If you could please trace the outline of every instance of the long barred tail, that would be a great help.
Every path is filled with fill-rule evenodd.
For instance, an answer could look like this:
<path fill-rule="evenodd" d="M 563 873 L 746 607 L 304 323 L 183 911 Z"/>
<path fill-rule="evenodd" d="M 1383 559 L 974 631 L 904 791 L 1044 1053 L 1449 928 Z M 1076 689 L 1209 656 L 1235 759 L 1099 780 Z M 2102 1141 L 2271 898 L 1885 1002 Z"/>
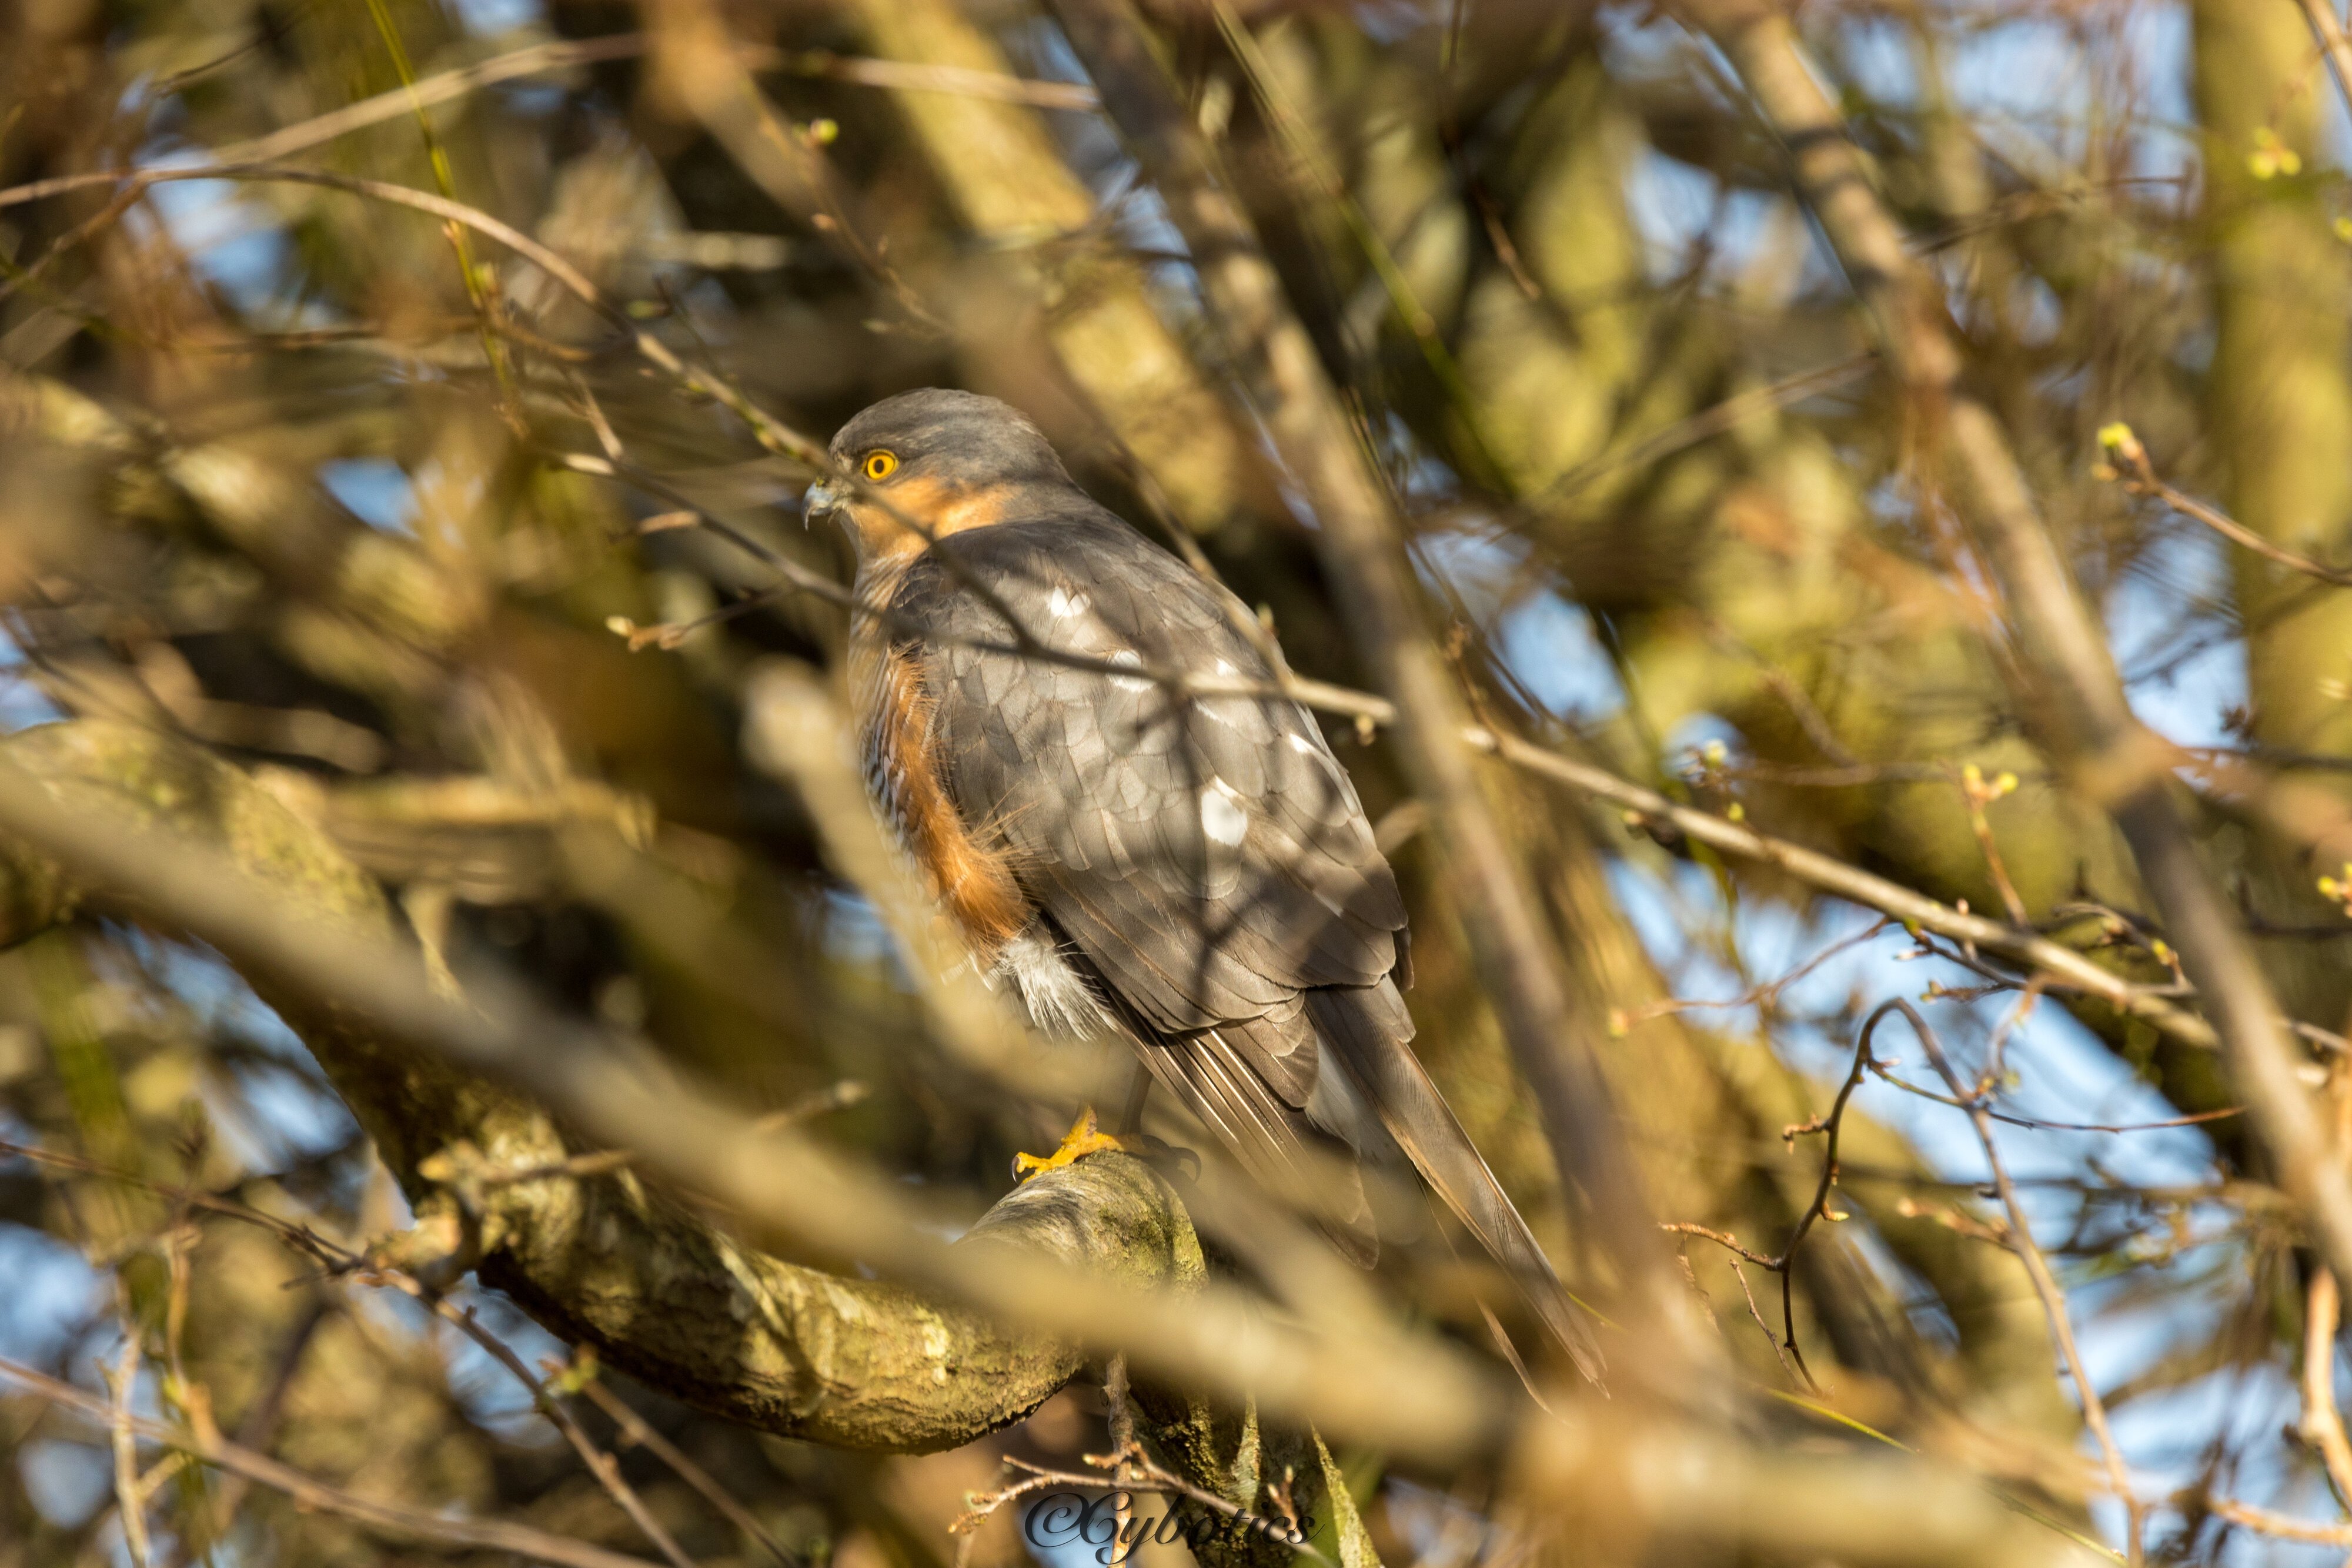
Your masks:
<path fill-rule="evenodd" d="M 1414 1027 L 1392 982 L 1368 988 L 1308 991 L 1307 1005 L 1318 1032 L 1362 1088 L 1387 1131 L 1431 1186 L 1518 1286 L 1527 1301 L 1588 1381 L 1602 1386 L 1605 1361 L 1593 1333 L 1590 1313 L 1572 1299 L 1517 1209 L 1409 1047 Z"/>

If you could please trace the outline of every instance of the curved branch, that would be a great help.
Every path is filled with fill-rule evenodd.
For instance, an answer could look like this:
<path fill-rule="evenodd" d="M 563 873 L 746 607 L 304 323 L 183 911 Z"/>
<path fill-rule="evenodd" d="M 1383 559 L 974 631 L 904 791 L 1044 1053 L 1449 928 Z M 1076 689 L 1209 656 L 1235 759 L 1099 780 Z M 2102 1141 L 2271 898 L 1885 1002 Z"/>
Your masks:
<path fill-rule="evenodd" d="M 510 1294 L 552 1332 L 680 1399 L 761 1429 L 840 1447 L 917 1453 L 956 1446 L 1024 1416 L 1083 1364 L 1078 1346 L 1007 1329 L 985 1315 L 905 1287 L 792 1264 L 747 1246 L 628 1172 L 500 1180 L 482 1176 L 559 1166 L 574 1152 L 547 1113 L 507 1091 L 389 1046 L 354 1019 L 293 1006 L 256 976 L 365 1126 L 419 1214 L 418 1237 L 440 1236 L 457 1268 L 478 1256 L 481 1279 Z M 375 885 L 328 840 L 239 771 L 158 734 L 126 725 L 85 721 L 31 729 L 0 743 L 0 753 L 68 804 L 104 804 L 220 849 L 243 868 L 268 876 L 290 906 L 320 917 L 390 925 Z M 1038 1178 L 1005 1197 L 958 1245 L 1017 1249 L 1149 1285 L 1188 1287 L 1203 1277 L 1200 1248 L 1181 1206 L 1145 1165 L 1122 1155 L 1100 1155 Z M 0 942 L 20 942 L 71 915 L 85 899 L 45 862 L 13 853 L 0 861 Z"/>

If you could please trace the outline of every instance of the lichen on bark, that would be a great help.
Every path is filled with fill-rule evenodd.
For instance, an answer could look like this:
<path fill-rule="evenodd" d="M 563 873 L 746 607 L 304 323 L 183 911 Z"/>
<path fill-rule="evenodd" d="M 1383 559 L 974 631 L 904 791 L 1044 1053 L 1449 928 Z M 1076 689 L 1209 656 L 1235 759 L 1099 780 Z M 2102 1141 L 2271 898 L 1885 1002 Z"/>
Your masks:
<path fill-rule="evenodd" d="M 245 977 L 301 1037 L 372 1139 L 427 1230 L 464 1235 L 482 1281 L 504 1291 L 552 1332 L 672 1396 L 771 1432 L 839 1447 L 912 1453 L 953 1447 L 1024 1417 L 1084 1367 L 1075 1347 L 1005 1330 L 982 1315 L 894 1283 L 834 1274 L 759 1252 L 668 1193 L 627 1172 L 504 1178 L 561 1163 L 580 1151 L 547 1113 L 515 1093 L 384 1043 L 353 1013 L 301 1005 L 258 973 Z M 327 838 L 238 769 L 156 732 L 116 722 L 80 721 L 27 729 L 0 743 L 6 757 L 65 801 L 85 800 L 212 844 L 270 883 L 294 910 L 388 924 L 392 913 L 379 888 Z M 1108 1154 L 1037 1178 L 1003 1197 L 962 1239 L 961 1246 L 1030 1249 L 1134 1281 L 1188 1290 L 1205 1277 L 1201 1248 L 1181 1202 L 1145 1164 Z M 26 942 L 87 906 L 137 921 L 137 906 L 79 892 L 37 857 L 0 850 L 0 942 Z"/>

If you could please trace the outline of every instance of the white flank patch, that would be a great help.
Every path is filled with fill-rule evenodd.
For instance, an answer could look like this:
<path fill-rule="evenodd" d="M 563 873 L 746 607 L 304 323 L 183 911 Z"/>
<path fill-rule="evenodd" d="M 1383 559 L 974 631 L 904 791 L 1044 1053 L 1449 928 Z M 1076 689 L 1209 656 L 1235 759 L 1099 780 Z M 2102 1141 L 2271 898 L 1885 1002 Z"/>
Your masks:
<path fill-rule="evenodd" d="M 1238 802 L 1238 796 L 1221 778 L 1201 792 L 1201 814 L 1203 831 L 1212 841 L 1229 847 L 1240 845 L 1246 832 L 1249 820 Z"/>
<path fill-rule="evenodd" d="M 1034 1026 L 1052 1037 L 1082 1040 L 1110 1032 L 1114 1029 L 1086 980 L 1039 927 L 1034 925 L 1006 942 L 997 957 L 990 978 L 992 985 L 1000 977 L 1013 981 Z"/>
<path fill-rule="evenodd" d="M 1056 586 L 1051 592 L 1048 601 L 1049 613 L 1057 620 L 1066 620 L 1084 615 L 1090 607 L 1090 599 L 1082 592 L 1074 592 L 1062 586 Z"/>

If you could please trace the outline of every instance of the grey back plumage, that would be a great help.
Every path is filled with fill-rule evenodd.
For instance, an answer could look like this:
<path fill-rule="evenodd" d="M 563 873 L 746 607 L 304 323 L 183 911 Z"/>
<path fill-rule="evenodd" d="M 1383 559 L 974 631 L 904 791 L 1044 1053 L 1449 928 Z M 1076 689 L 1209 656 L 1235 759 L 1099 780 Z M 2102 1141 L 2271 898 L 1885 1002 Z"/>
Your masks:
<path fill-rule="evenodd" d="M 1115 676 L 971 644 L 1013 641 L 1001 618 L 977 596 L 957 591 L 950 565 L 929 559 L 908 572 L 898 607 L 946 636 L 929 641 L 923 659 L 957 797 L 970 820 L 1003 837 L 1025 885 L 1155 1030 L 1181 1033 L 1295 1011 L 1308 987 L 1374 985 L 1396 968 L 1405 909 L 1351 785 L 1308 714 L 1287 700 L 1237 696 L 1187 697 L 1142 676 Z M 1271 677 L 1261 657 L 1227 618 L 1213 587 L 1108 514 L 1094 521 L 1003 525 L 952 537 L 937 548 L 998 596 L 1042 643 L 1059 653 L 1256 680 Z"/>
<path fill-rule="evenodd" d="M 1533 1238 L 1408 1049 L 1414 1027 L 1399 994 L 1407 956 L 1404 904 L 1351 784 L 1308 712 L 1282 697 L 1183 695 L 1153 679 L 1058 664 L 1022 650 L 1003 612 L 1048 651 L 1140 667 L 1265 682 L 1276 674 L 1234 622 L 1235 601 L 1072 487 L 1045 519 L 1007 521 L 950 535 L 911 563 L 891 594 L 893 619 L 919 663 L 931 731 L 960 816 L 984 842 L 1003 847 L 1023 889 L 1102 988 L 1104 1007 L 1131 1030 L 1147 1065 L 1260 1181 L 1291 1193 L 1314 1189 L 1304 1155 L 1328 1134 L 1364 1152 L 1401 1149 L 1514 1279 L 1588 1375 L 1599 1376 L 1598 1349 Z M 1318 1218 L 1343 1252 L 1369 1263 L 1377 1240 L 1360 1189 Z"/>

